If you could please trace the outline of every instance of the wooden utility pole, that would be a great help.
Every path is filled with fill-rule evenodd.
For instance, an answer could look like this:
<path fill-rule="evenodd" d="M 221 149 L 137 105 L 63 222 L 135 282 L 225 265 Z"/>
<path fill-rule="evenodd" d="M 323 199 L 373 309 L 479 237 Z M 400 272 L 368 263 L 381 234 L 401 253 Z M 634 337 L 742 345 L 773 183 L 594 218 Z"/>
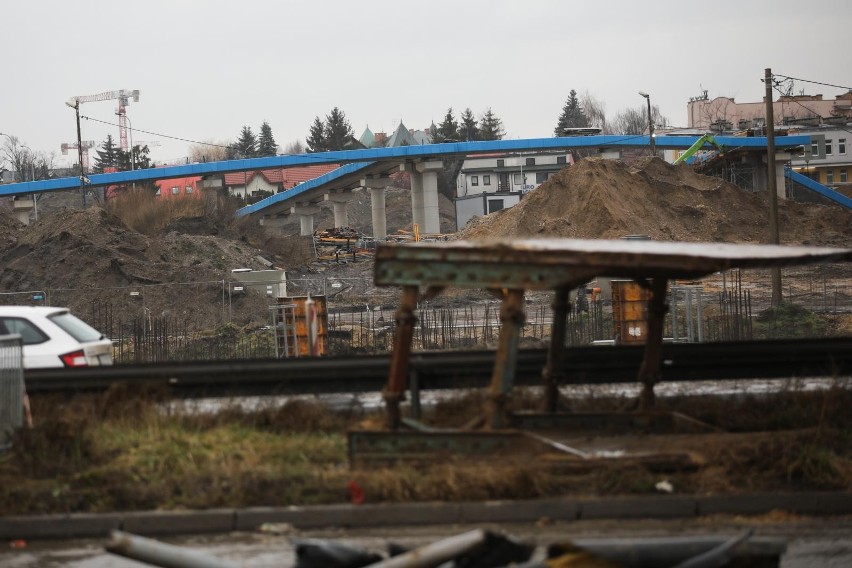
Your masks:
<path fill-rule="evenodd" d="M 778 201 L 776 177 L 776 166 L 774 134 L 774 115 L 772 89 L 772 77 L 771 68 L 766 68 L 764 81 L 765 85 L 767 148 L 768 185 L 770 209 L 769 219 L 770 231 L 770 244 L 780 244 L 778 220 Z M 780 267 L 773 267 L 771 271 L 772 293 L 771 305 L 775 307 L 780 305 L 782 301 L 782 292 L 781 271 Z"/>

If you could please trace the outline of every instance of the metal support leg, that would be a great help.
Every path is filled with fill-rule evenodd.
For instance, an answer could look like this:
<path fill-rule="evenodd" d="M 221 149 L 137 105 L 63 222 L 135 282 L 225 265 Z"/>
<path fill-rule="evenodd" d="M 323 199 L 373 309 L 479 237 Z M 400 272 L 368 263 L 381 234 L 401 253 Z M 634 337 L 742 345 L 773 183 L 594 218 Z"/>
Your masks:
<path fill-rule="evenodd" d="M 394 346 L 387 385 L 383 393 L 387 411 L 388 428 L 392 430 L 398 430 L 401 422 L 400 403 L 404 400 L 414 326 L 416 322 L 415 310 L 417 306 L 418 286 L 404 286 L 401 302 L 395 318 L 397 328 L 394 340 Z"/>
<path fill-rule="evenodd" d="M 505 414 L 505 404 L 513 386 L 516 372 L 517 354 L 520 336 L 525 317 L 523 306 L 523 290 L 508 290 L 504 295 L 500 311 L 501 325 L 499 341 L 486 409 L 487 425 L 493 429 L 499 429 L 504 427 L 506 423 Z"/>
<path fill-rule="evenodd" d="M 655 403 L 654 385 L 659 379 L 662 354 L 662 347 L 664 320 L 668 307 L 666 302 L 667 278 L 655 278 L 650 282 L 651 297 L 648 303 L 648 329 L 643 360 L 638 373 L 638 380 L 642 386 L 639 404 L 640 410 L 649 410 L 654 407 Z"/>
<path fill-rule="evenodd" d="M 548 352 L 546 365 L 542 372 L 542 376 L 545 389 L 545 411 L 550 412 L 556 412 L 558 403 L 558 378 L 562 373 L 564 359 L 567 316 L 570 309 L 569 294 L 570 288 L 560 288 L 555 291 L 553 303 L 553 320 L 551 334 L 551 339 Z"/>

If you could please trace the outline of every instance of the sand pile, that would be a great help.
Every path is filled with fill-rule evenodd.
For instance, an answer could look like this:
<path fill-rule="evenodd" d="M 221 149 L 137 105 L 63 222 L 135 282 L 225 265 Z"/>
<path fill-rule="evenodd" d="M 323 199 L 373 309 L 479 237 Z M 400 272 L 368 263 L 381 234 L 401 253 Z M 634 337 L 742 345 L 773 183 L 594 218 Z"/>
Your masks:
<path fill-rule="evenodd" d="M 529 194 L 515 207 L 473 220 L 460 232 L 459 238 L 478 240 L 511 237 L 618 238 L 628 234 L 645 234 L 656 240 L 739 242 L 766 242 L 769 233 L 768 224 L 769 206 L 763 194 L 749 193 L 721 179 L 697 174 L 690 166 L 673 166 L 657 158 L 646 158 L 629 165 L 619 161 L 592 158 L 582 160 L 575 165 L 562 170 Z M 847 210 L 837 207 L 783 201 L 779 211 L 782 243 L 815 244 L 846 246 L 852 241 L 852 217 Z"/>

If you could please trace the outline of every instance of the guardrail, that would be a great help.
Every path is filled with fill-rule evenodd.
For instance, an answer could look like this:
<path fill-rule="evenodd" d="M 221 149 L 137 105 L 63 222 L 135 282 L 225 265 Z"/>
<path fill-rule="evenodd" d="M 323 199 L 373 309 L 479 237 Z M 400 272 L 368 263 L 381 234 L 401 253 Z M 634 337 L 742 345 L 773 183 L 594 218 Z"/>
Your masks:
<path fill-rule="evenodd" d="M 381 391 L 387 380 L 391 358 L 386 355 L 372 356 L 191 362 L 94 367 L 79 369 L 32 369 L 25 372 L 29 394 L 89 392 L 103 391 L 115 384 L 138 385 L 161 385 L 180 397 L 275 395 Z M 847 376 L 852 374 L 852 337 L 811 340 L 787 340 L 663 345 L 661 375 L 662 381 L 683 381 L 816 376 Z M 490 350 L 428 353 L 415 353 L 410 359 L 411 387 L 423 390 L 476 388 L 488 385 L 493 371 L 495 352 Z M 566 350 L 560 384 L 635 383 L 642 358 L 643 346 L 577 346 Z M 546 349 L 519 350 L 517 366 L 518 385 L 541 385 L 541 373 L 546 361 Z"/>

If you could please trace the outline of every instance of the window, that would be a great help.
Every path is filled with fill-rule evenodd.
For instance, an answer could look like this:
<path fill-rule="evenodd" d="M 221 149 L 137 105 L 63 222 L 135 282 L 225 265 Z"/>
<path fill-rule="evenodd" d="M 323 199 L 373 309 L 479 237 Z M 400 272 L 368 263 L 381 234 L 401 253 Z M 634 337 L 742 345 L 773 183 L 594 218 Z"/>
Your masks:
<path fill-rule="evenodd" d="M 825 152 L 826 156 L 828 156 L 832 155 L 832 142 L 834 142 L 830 139 L 826 139 L 825 142 Z"/>
<path fill-rule="evenodd" d="M 524 182 L 523 176 L 519 173 L 515 173 L 513 177 L 513 185 L 522 185 Z"/>
<path fill-rule="evenodd" d="M 845 169 L 841 169 L 840 172 L 840 178 L 839 176 L 840 183 L 847 183 L 847 170 Z"/>
<path fill-rule="evenodd" d="M 841 138 L 839 139 L 838 140 L 838 154 L 842 155 L 846 155 L 846 140 L 845 138 Z"/>
<path fill-rule="evenodd" d="M 556 163 L 560 165 L 563 165 L 567 163 L 566 156 L 557 156 L 557 161 Z"/>
<path fill-rule="evenodd" d="M 490 176 L 491 175 L 483 175 L 483 185 L 488 186 L 490 186 L 491 185 Z"/>
<path fill-rule="evenodd" d="M 829 185 L 834 183 L 834 174 L 833 170 L 828 170 L 826 173 L 826 184 Z"/>
<path fill-rule="evenodd" d="M 492 213 L 496 211 L 502 210 L 504 207 L 504 199 L 488 199 L 488 213 Z"/>
<path fill-rule="evenodd" d="M 158 186 L 155 192 L 155 196 L 160 196 L 161 194 L 161 188 L 159 187 Z"/>
<path fill-rule="evenodd" d="M 0 319 L 0 331 L 6 334 L 20 334 L 23 345 L 30 345 L 42 343 L 48 341 L 49 337 L 36 326 L 26 319 L 9 317 Z"/>
<path fill-rule="evenodd" d="M 191 186 L 185 186 L 185 193 L 188 194 L 192 194 L 193 190 L 193 187 Z"/>
<path fill-rule="evenodd" d="M 497 167 L 504 167 L 504 165 L 505 161 L 502 159 L 498 159 L 497 162 Z"/>
<path fill-rule="evenodd" d="M 535 164 L 535 158 L 526 158 L 526 166 L 534 166 Z"/>
<path fill-rule="evenodd" d="M 479 185 L 478 180 L 478 176 L 471 176 L 471 185 L 473 186 L 477 186 Z"/>
<path fill-rule="evenodd" d="M 178 186 L 173 186 L 171 189 L 172 196 L 173 195 L 178 195 L 180 190 Z"/>
<path fill-rule="evenodd" d="M 818 143 L 816 142 L 812 142 L 811 149 L 811 154 L 814 158 L 819 156 L 819 150 Z"/>
<path fill-rule="evenodd" d="M 536 172 L 536 183 L 539 184 L 543 183 L 547 180 L 549 176 L 548 172 Z"/>

